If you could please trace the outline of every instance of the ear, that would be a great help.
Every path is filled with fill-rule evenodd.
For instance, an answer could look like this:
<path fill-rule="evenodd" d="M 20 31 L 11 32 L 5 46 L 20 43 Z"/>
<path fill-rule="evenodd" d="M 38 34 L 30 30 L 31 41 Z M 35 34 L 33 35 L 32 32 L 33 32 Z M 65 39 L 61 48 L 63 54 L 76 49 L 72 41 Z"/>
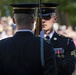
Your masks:
<path fill-rule="evenodd" d="M 55 16 L 54 19 L 54 23 L 58 22 L 57 21 L 57 16 Z"/>
<path fill-rule="evenodd" d="M 12 19 L 14 24 L 15 22 L 16 24 L 14 17 Z"/>
<path fill-rule="evenodd" d="M 32 19 L 32 23 L 34 23 L 35 19 L 33 17 Z"/>

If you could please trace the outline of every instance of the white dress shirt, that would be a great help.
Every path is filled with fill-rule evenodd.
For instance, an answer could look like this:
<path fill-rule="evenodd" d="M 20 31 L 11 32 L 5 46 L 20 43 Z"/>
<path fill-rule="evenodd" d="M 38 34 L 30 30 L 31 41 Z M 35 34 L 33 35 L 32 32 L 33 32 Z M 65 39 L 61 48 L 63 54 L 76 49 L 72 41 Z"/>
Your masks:
<path fill-rule="evenodd" d="M 44 38 L 47 36 L 49 36 L 51 40 L 52 36 L 53 38 L 54 30 L 48 35 L 44 34 Z"/>

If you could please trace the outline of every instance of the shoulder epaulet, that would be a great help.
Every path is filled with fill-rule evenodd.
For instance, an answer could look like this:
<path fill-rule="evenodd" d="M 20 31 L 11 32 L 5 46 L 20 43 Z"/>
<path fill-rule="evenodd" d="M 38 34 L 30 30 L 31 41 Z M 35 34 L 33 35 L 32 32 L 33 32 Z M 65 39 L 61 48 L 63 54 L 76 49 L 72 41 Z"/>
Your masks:
<path fill-rule="evenodd" d="M 61 34 L 57 34 L 62 38 L 68 39 L 67 40 L 67 46 L 69 43 L 70 38 L 65 36 Z"/>
<path fill-rule="evenodd" d="M 61 34 L 58 34 L 59 36 L 63 38 L 67 38 L 67 37 Z"/>

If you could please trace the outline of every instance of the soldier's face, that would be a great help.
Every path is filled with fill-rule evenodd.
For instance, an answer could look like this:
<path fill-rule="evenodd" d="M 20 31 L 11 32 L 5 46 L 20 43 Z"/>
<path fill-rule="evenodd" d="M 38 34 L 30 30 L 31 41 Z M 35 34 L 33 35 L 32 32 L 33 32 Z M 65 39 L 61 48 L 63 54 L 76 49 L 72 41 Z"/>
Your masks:
<path fill-rule="evenodd" d="M 42 18 L 42 29 L 45 31 L 52 30 L 54 21 L 54 17 L 53 17 L 48 20 Z"/>

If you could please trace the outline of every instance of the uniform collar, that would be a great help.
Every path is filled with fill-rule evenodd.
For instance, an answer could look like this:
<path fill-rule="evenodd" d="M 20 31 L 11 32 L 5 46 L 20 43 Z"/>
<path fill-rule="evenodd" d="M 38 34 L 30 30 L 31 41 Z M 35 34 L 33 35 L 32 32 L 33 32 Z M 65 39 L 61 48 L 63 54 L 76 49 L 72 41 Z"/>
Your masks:
<path fill-rule="evenodd" d="M 44 37 L 49 36 L 51 40 L 51 38 L 52 38 L 54 33 L 55 33 L 54 29 L 49 35 L 44 34 Z"/>
<path fill-rule="evenodd" d="M 20 29 L 22 30 L 17 30 L 17 32 L 32 32 L 33 34 L 32 30 L 26 29 Z"/>

